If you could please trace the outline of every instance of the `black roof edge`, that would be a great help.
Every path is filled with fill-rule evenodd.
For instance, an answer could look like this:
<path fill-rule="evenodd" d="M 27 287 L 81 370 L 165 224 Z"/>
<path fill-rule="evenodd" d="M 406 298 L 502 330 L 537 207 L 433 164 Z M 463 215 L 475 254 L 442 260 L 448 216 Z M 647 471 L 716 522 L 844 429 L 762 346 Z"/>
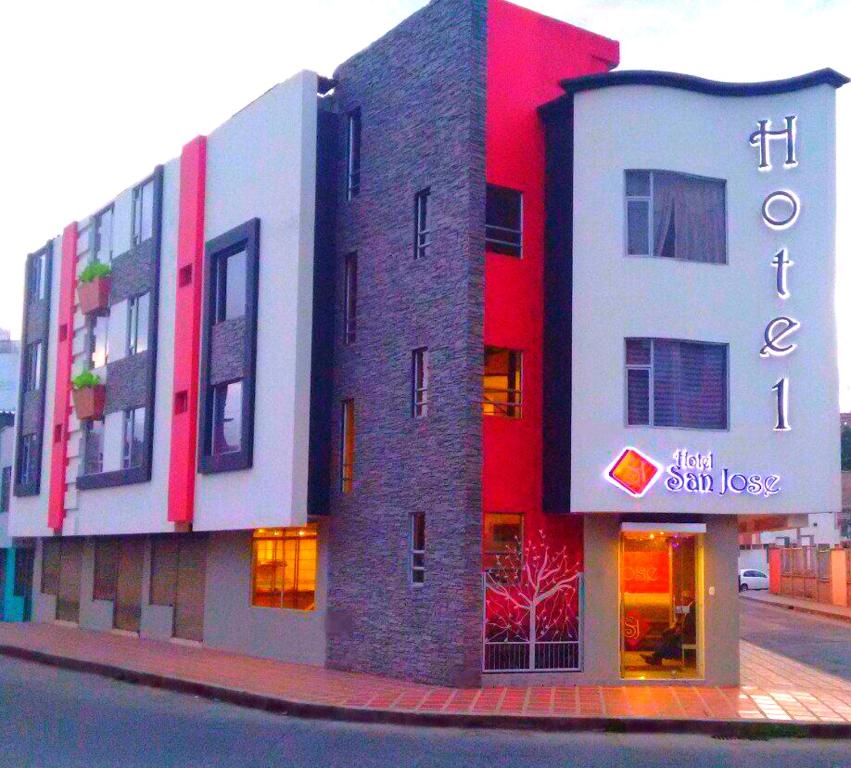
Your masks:
<path fill-rule="evenodd" d="M 328 92 L 336 87 L 337 81 L 333 78 L 323 76 L 319 75 L 317 83 L 317 91 L 318 95 L 326 95 Z"/>
<path fill-rule="evenodd" d="M 583 91 L 623 85 L 646 85 L 676 88 L 709 95 L 739 97 L 768 95 L 792 92 L 820 85 L 827 85 L 838 88 L 849 82 L 849 78 L 830 68 L 825 68 L 802 75 L 780 80 L 757 82 L 729 82 L 717 81 L 674 72 L 646 70 L 623 70 L 596 74 L 562 80 L 560 84 L 568 96 Z M 540 108 L 544 111 L 566 97 L 562 96 Z"/>

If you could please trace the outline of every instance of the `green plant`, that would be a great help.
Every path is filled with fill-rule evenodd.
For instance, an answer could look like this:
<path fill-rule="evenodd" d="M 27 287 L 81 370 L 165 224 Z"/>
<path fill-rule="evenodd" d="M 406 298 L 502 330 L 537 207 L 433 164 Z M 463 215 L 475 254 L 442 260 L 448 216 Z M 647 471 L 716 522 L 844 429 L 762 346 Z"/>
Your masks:
<path fill-rule="evenodd" d="M 98 386 L 101 382 L 99 376 L 98 376 L 90 371 L 85 371 L 73 377 L 71 382 L 74 389 L 78 390 L 86 388 Z"/>
<path fill-rule="evenodd" d="M 102 262 L 94 261 L 87 265 L 79 276 L 79 282 L 84 283 L 88 283 L 94 281 L 95 279 L 109 276 L 111 272 L 111 265 Z"/>

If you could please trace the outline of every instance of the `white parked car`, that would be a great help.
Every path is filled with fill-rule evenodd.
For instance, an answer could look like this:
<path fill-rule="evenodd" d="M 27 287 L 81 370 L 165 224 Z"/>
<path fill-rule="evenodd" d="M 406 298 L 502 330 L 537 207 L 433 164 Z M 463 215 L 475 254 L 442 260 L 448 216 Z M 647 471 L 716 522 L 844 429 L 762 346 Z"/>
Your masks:
<path fill-rule="evenodd" d="M 739 591 L 756 590 L 768 589 L 769 585 L 768 574 L 762 571 L 754 569 L 744 569 L 739 571 Z"/>

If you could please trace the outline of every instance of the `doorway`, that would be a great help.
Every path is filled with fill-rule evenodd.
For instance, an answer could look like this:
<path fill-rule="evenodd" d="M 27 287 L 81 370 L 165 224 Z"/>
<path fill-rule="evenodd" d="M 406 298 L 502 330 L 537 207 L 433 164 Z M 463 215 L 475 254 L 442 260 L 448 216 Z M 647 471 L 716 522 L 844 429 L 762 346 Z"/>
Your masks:
<path fill-rule="evenodd" d="M 702 525 L 624 524 L 620 539 L 620 640 L 621 676 L 626 679 L 697 679 L 703 676 L 701 596 L 703 544 Z"/>

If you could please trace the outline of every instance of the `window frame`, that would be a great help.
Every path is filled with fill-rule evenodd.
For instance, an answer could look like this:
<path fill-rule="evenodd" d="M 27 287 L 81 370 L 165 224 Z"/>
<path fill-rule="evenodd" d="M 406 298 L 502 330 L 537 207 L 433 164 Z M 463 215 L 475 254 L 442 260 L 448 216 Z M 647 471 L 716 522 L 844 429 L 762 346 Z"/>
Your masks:
<path fill-rule="evenodd" d="M 685 172 L 655 168 L 626 168 L 623 173 L 623 214 L 624 218 L 623 233 L 623 252 L 625 257 L 642 259 L 647 258 L 658 259 L 677 263 L 700 264 L 715 266 L 729 266 L 729 209 L 727 195 L 727 179 L 720 178 Z M 677 175 L 682 177 L 722 183 L 724 188 L 724 260 L 720 262 L 712 262 L 658 255 L 655 252 L 654 231 L 654 177 L 655 173 L 668 173 Z M 649 254 L 629 254 L 629 202 L 646 202 L 648 206 L 648 226 L 647 238 L 649 250 Z M 627 177 L 628 173 L 649 173 L 649 196 L 639 195 L 627 195 Z"/>
<path fill-rule="evenodd" d="M 114 249 L 114 241 L 115 243 L 114 230 L 115 219 L 114 210 L 114 203 L 111 203 L 93 215 L 91 224 L 90 261 L 111 264 L 115 256 Z M 101 259 L 99 251 L 101 242 L 101 226 L 102 220 L 106 213 L 110 215 L 109 245 L 106 259 Z M 131 240 L 133 236 L 132 225 L 131 225 Z"/>
<path fill-rule="evenodd" d="M 343 346 L 351 346 L 357 341 L 357 296 L 358 262 L 357 251 L 347 253 L 344 259 L 343 326 Z"/>
<path fill-rule="evenodd" d="M 412 587 L 418 589 L 424 587 L 426 580 L 426 517 L 424 512 L 414 512 L 410 514 L 409 529 L 409 582 Z M 421 541 L 417 540 L 421 532 Z"/>
<path fill-rule="evenodd" d="M 101 419 L 92 419 L 85 422 L 82 462 L 82 473 L 87 476 L 103 474 L 103 461 L 104 457 L 103 452 L 103 441 L 105 434 L 105 422 Z M 90 471 L 89 460 L 89 447 L 88 442 L 90 438 L 90 434 L 95 423 L 100 423 L 101 427 L 101 440 L 99 456 L 99 469 L 96 471 Z M 123 441 L 122 443 L 122 460 L 123 458 Z"/>
<path fill-rule="evenodd" d="M 121 466 L 122 470 L 126 471 L 130 471 L 142 468 L 144 464 L 145 434 L 145 421 L 147 418 L 147 408 L 143 406 L 135 407 L 122 410 L 122 443 Z M 143 411 L 142 432 L 141 441 L 142 445 L 140 463 L 133 465 L 133 450 L 134 442 L 137 436 L 136 431 L 136 413 L 141 410 Z M 130 439 L 128 442 L 128 434 Z"/>
<path fill-rule="evenodd" d="M 158 186 L 156 176 L 150 176 L 133 187 L 131 195 L 131 248 L 138 248 L 149 240 L 157 239 L 157 208 Z M 151 188 L 151 236 L 143 239 L 143 235 L 145 190 L 149 184 Z M 139 213 L 137 222 L 137 210 Z"/>
<path fill-rule="evenodd" d="M 23 392 L 35 392 L 39 391 L 43 388 L 42 373 L 42 358 L 44 354 L 44 345 L 43 340 L 40 339 L 27 343 L 23 351 L 24 357 L 24 365 Z"/>
<path fill-rule="evenodd" d="M 345 154 L 346 164 L 346 201 L 351 201 L 360 194 L 362 159 L 362 115 L 360 106 L 346 112 L 346 150 Z"/>
<path fill-rule="evenodd" d="M 522 419 L 524 407 L 523 391 L 524 387 L 524 354 L 522 350 L 486 344 L 483 350 L 482 375 L 482 417 L 499 417 L 511 419 Z M 518 385 L 514 390 L 510 387 L 504 390 L 485 389 L 487 350 L 502 351 L 509 353 L 509 362 L 512 354 L 517 356 Z M 487 400 L 485 396 L 487 392 L 495 393 L 502 392 L 508 394 L 515 393 L 517 398 L 515 402 L 500 403 Z M 489 406 L 493 409 L 491 413 L 487 413 L 484 409 Z"/>
<path fill-rule="evenodd" d="M 223 381 L 211 386 L 212 411 L 211 416 L 211 427 L 212 429 L 210 450 L 213 456 L 225 456 L 239 453 L 242 449 L 242 428 L 240 423 L 240 442 L 239 447 L 234 450 L 224 451 L 216 451 L 217 412 L 218 408 L 221 390 L 225 390 L 225 404 L 226 406 L 228 389 L 235 384 L 243 385 L 243 379 L 239 378 L 227 381 Z M 240 419 L 242 416 L 242 406 L 243 394 L 241 386 L 240 391 Z M 222 407 L 222 421 L 225 421 L 224 417 L 225 411 Z"/>
<path fill-rule="evenodd" d="M 22 488 L 29 489 L 36 483 L 37 468 L 40 463 L 39 457 L 40 453 L 39 448 L 40 439 L 38 433 L 30 433 L 19 437 L 19 448 L 17 460 L 16 485 Z"/>
<path fill-rule="evenodd" d="M 202 331 L 201 367 L 202 375 L 199 408 L 200 423 L 198 447 L 198 471 L 202 474 L 210 474 L 248 469 L 253 467 L 255 404 L 260 243 L 260 218 L 254 218 L 206 242 L 205 246 L 204 281 L 204 311 Z M 217 261 L 245 250 L 246 267 L 245 278 L 245 327 L 242 352 L 242 376 L 214 382 L 211 377 L 213 328 L 217 325 L 215 318 L 217 284 L 216 279 Z M 213 454 L 213 390 L 218 385 L 238 380 L 242 380 L 241 447 L 239 451 L 220 454 Z"/>
<path fill-rule="evenodd" d="M 415 420 L 424 418 L 428 415 L 429 407 L 429 361 L 429 348 L 424 346 L 413 349 L 411 355 L 411 415 Z"/>
<path fill-rule="evenodd" d="M 730 344 L 726 342 L 718 342 L 693 339 L 639 336 L 628 336 L 624 338 L 623 349 L 623 424 L 626 429 L 639 428 L 667 429 L 707 432 L 729 432 L 731 428 L 731 365 Z M 655 425 L 655 394 L 654 390 L 655 376 L 654 368 L 655 362 L 655 343 L 657 339 L 661 341 L 721 347 L 725 348 L 725 427 L 676 426 L 660 425 Z M 650 340 L 649 405 L 648 424 L 629 424 L 629 413 L 628 369 L 647 369 L 646 365 L 635 364 L 627 365 L 626 360 L 627 340 Z"/>
<path fill-rule="evenodd" d="M 355 404 L 353 398 L 346 398 L 341 401 L 341 425 L 340 448 L 340 492 L 345 495 L 352 493 L 354 481 L 354 470 L 356 455 L 356 421 Z M 351 459 L 347 460 L 350 453 Z"/>
<path fill-rule="evenodd" d="M 486 183 L 486 196 L 489 188 L 508 191 L 516 194 L 519 199 L 519 230 L 514 230 L 510 228 L 488 223 L 487 216 L 487 204 L 485 218 L 485 251 L 490 254 L 500 256 L 506 256 L 510 258 L 521 259 L 525 256 L 523 246 L 525 223 L 525 196 L 522 190 L 498 184 Z M 514 243 L 504 240 L 499 240 L 489 236 L 488 229 L 497 229 L 505 232 L 516 233 L 518 237 L 518 242 Z M 511 248 L 517 248 L 517 253 L 503 253 L 489 248 L 491 242 L 499 246 Z"/>
<path fill-rule="evenodd" d="M 309 613 L 317 610 L 318 582 L 320 555 L 319 530 L 315 523 L 309 523 L 302 527 L 290 527 L 267 529 L 258 529 L 253 532 L 251 540 L 251 567 L 249 604 L 251 608 L 298 611 Z M 283 579 L 280 605 L 259 605 L 255 603 L 256 594 L 258 543 L 266 541 L 281 542 L 281 559 L 273 561 L 283 563 Z M 285 604 L 289 593 L 291 599 L 298 595 L 298 577 L 302 543 L 310 540 L 315 548 L 315 569 L 313 575 L 313 607 L 305 608 Z M 293 583 L 296 588 L 288 593 L 286 589 L 286 548 L 285 544 L 288 540 L 297 542 L 296 551 L 296 561 L 293 567 L 295 573 Z M 274 535 L 274 531 L 281 531 L 281 535 Z"/>
<path fill-rule="evenodd" d="M 414 203 L 414 232 L 413 255 L 415 260 L 426 258 L 429 254 L 432 245 L 431 240 L 431 229 L 429 225 L 429 202 L 431 195 L 431 187 L 429 186 L 416 192 Z"/>
<path fill-rule="evenodd" d="M 125 356 L 130 356 L 146 352 L 150 348 L 151 293 L 147 291 L 142 293 L 129 296 L 127 300 L 127 318 L 125 340 Z M 145 349 L 139 350 L 139 342 L 140 338 L 139 331 L 139 323 L 142 316 L 140 309 L 141 300 L 147 296 L 147 319 L 148 333 L 144 336 Z"/>

